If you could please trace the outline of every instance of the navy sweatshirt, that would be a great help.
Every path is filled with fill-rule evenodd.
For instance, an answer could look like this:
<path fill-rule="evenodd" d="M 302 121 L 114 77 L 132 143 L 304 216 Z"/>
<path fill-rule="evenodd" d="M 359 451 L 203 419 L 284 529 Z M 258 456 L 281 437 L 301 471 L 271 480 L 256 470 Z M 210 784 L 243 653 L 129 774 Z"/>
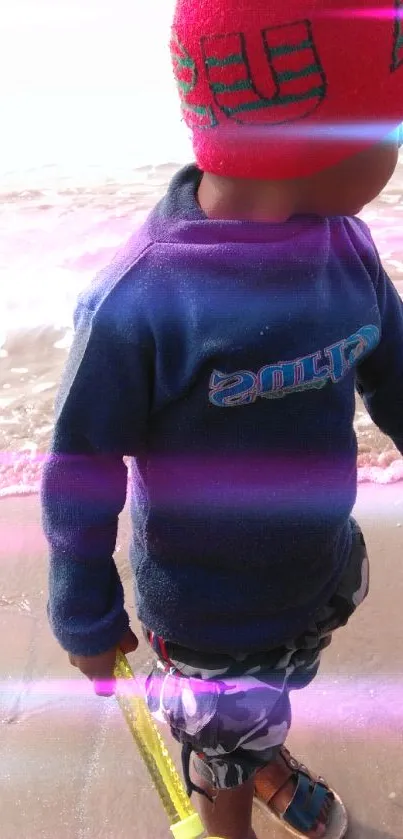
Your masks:
<path fill-rule="evenodd" d="M 119 515 L 125 503 L 127 484 L 126 456 L 132 457 L 130 488 L 133 534 L 131 552 L 138 616 L 145 626 L 168 640 L 202 651 L 251 652 L 274 647 L 303 630 L 316 610 L 334 593 L 349 556 L 351 541 L 349 517 L 356 498 L 356 440 L 353 428 L 356 385 L 363 395 L 372 418 L 403 452 L 403 314 L 401 301 L 383 269 L 366 225 L 355 218 L 294 217 L 284 224 L 208 220 L 197 204 L 196 191 L 202 175 L 192 166 L 176 175 L 166 195 L 139 231 L 79 299 L 75 317 L 75 338 L 59 393 L 52 447 L 44 472 L 42 491 L 44 526 L 50 549 L 49 617 L 55 635 L 66 651 L 94 655 L 116 644 L 128 625 L 121 584 L 113 557 Z"/>

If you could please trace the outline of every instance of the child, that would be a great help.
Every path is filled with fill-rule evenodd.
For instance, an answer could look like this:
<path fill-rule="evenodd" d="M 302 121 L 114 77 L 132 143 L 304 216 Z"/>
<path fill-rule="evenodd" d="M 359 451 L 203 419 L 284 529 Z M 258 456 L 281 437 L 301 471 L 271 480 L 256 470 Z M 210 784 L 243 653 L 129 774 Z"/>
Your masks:
<path fill-rule="evenodd" d="M 188 790 L 196 789 L 207 832 L 228 839 L 252 839 L 251 814 L 253 797 L 296 836 L 341 838 L 347 827 L 345 807 L 325 781 L 294 760 L 284 746 L 291 722 L 289 692 L 311 682 L 333 631 L 346 623 L 368 592 L 368 564 L 362 532 L 350 516 L 356 497 L 356 442 L 353 426 L 356 385 L 374 420 L 403 453 L 403 313 L 400 299 L 382 267 L 368 228 L 353 216 L 385 186 L 397 163 L 397 127 L 402 118 L 403 52 L 399 2 L 374 0 L 369 12 L 365 0 L 358 0 L 349 14 L 334 0 L 178 0 L 172 35 L 172 57 L 186 121 L 192 130 L 197 164 L 180 171 L 150 218 L 80 299 L 75 318 L 76 335 L 58 401 L 54 439 L 43 482 L 44 527 L 50 546 L 50 623 L 72 663 L 95 682 L 111 679 L 116 649 L 135 650 L 137 643 L 124 608 L 122 587 L 113 558 L 118 518 L 126 499 L 126 456 L 131 457 L 132 560 L 139 619 L 160 663 L 147 682 L 148 702 L 182 744 Z"/>

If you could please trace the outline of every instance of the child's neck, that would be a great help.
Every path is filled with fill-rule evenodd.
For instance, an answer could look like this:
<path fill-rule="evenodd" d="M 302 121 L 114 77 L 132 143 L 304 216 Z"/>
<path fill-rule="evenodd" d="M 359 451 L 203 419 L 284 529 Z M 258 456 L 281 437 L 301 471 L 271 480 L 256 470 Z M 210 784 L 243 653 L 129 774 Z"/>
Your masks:
<path fill-rule="evenodd" d="M 298 192 L 295 182 L 289 181 L 284 182 L 232 179 L 204 173 L 198 192 L 198 200 L 201 208 L 207 217 L 211 219 L 232 220 L 259 222 L 284 223 L 298 211 Z"/>
<path fill-rule="evenodd" d="M 204 173 L 199 189 L 198 198 L 201 207 L 208 218 L 215 219 L 279 223 L 284 223 L 294 215 L 339 216 L 350 216 L 358 214 L 364 206 L 377 197 L 392 175 L 398 160 L 398 144 L 396 138 L 387 137 L 384 142 L 372 145 L 355 155 L 341 160 L 338 164 L 307 177 L 293 180 L 277 181 L 234 179 Z"/>

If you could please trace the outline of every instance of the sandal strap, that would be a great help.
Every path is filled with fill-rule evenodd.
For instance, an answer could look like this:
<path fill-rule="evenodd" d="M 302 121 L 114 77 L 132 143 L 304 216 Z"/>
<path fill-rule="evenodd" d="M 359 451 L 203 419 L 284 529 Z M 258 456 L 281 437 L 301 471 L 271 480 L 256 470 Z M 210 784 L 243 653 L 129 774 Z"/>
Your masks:
<path fill-rule="evenodd" d="M 298 831 L 307 833 L 314 828 L 317 824 L 327 798 L 334 796 L 325 780 L 310 772 L 305 765 L 298 762 L 284 746 L 280 751 L 281 761 L 271 764 L 269 778 L 263 769 L 255 777 L 255 791 L 259 799 L 265 802 L 278 816 L 281 820 L 285 821 Z M 288 783 L 292 777 L 295 781 L 295 788 L 293 796 L 284 810 L 279 810 L 273 800 L 283 787 Z"/>
<path fill-rule="evenodd" d="M 258 771 L 255 777 L 255 789 L 258 796 L 261 799 L 268 805 L 277 794 L 288 782 L 295 774 L 295 770 L 285 761 L 280 763 L 272 764 L 270 768 L 270 778 L 264 770 Z"/>
<path fill-rule="evenodd" d="M 289 751 L 284 745 L 280 751 L 282 757 L 289 767 L 293 769 L 295 775 L 303 774 L 307 776 L 310 780 L 312 784 L 320 784 L 328 786 L 326 780 L 321 776 L 315 774 L 311 771 L 303 764 L 294 758 Z"/>
<path fill-rule="evenodd" d="M 293 827 L 303 833 L 312 830 L 318 823 L 319 817 L 328 796 L 332 794 L 327 786 L 321 783 L 316 783 L 313 791 L 311 788 L 311 782 L 309 778 L 306 774 L 302 773 L 298 775 L 298 781 L 295 794 L 290 804 L 281 817 Z"/>

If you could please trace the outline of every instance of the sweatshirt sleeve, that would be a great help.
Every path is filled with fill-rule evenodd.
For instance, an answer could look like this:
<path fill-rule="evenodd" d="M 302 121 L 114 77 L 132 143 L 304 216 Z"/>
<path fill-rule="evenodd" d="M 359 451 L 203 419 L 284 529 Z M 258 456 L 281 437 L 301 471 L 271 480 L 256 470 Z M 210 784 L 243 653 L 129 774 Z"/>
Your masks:
<path fill-rule="evenodd" d="M 392 439 L 399 451 L 403 454 L 403 303 L 396 289 L 379 262 L 379 275 L 375 286 L 381 325 L 380 341 L 376 349 L 358 366 L 357 388 L 372 419 L 381 430 Z"/>
<path fill-rule="evenodd" d="M 56 419 L 52 446 L 44 468 L 41 495 L 44 531 L 49 545 L 49 589 L 48 612 L 51 628 L 62 647 L 73 654 L 94 655 L 105 651 L 116 644 L 130 624 L 124 608 L 123 589 L 113 557 L 116 545 L 118 517 L 125 504 L 128 472 L 122 457 L 138 455 L 144 445 L 149 407 L 150 347 L 141 324 L 132 323 L 127 330 L 121 320 L 131 321 L 126 310 L 122 315 L 107 301 L 94 312 L 80 304 L 75 317 L 75 336 L 56 404 Z"/>

